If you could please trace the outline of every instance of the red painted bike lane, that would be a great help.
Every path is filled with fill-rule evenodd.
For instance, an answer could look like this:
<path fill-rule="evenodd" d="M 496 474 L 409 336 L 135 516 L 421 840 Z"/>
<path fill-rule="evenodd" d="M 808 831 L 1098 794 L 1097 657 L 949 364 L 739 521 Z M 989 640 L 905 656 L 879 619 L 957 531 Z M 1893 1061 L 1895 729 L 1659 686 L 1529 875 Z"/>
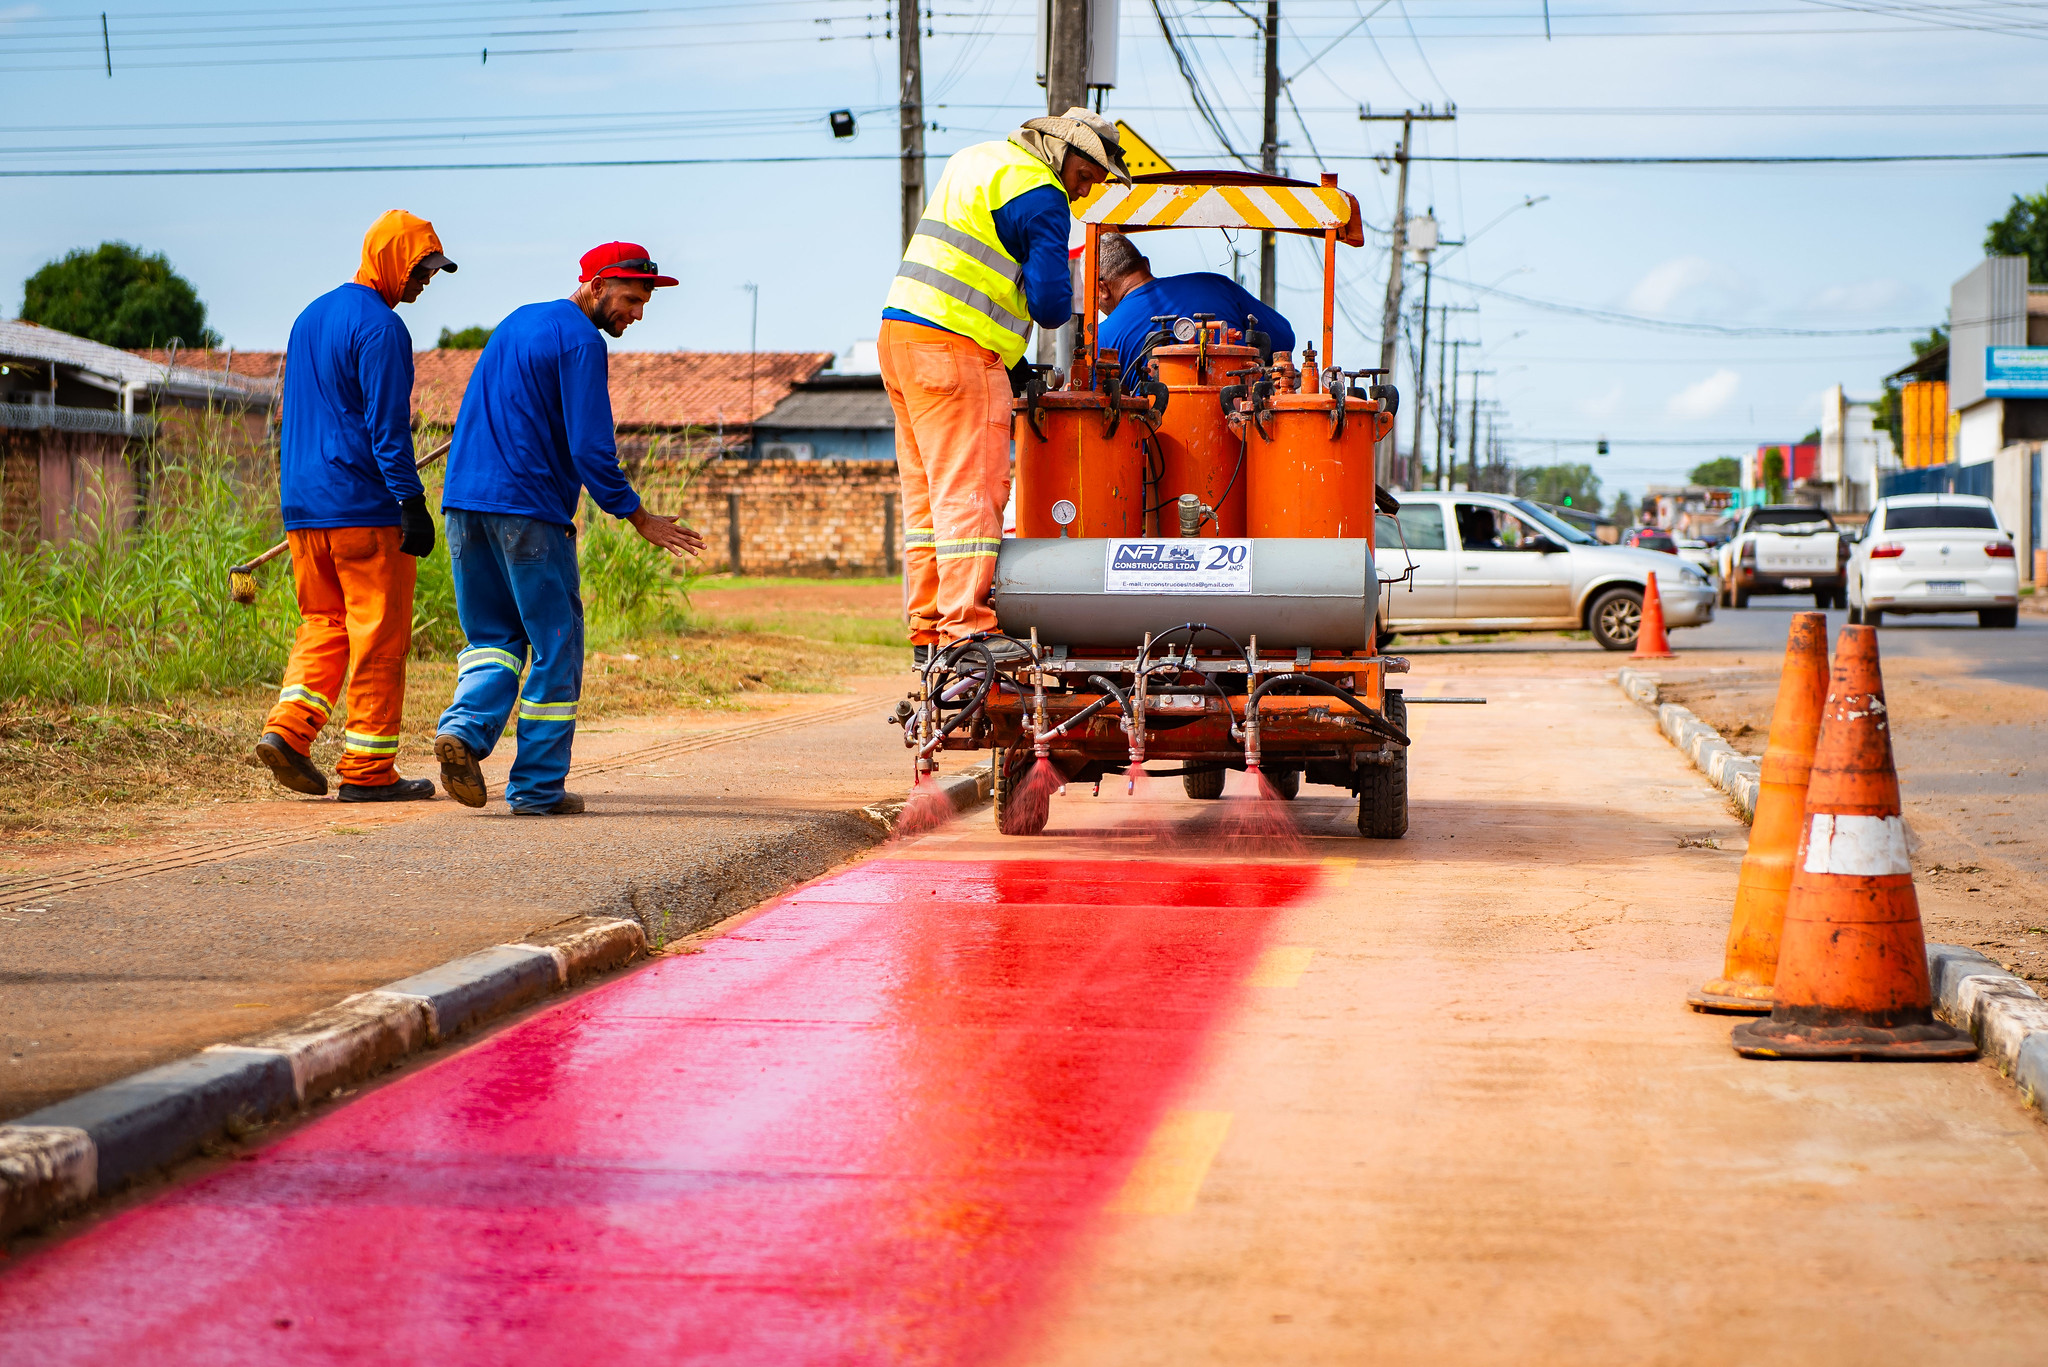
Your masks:
<path fill-rule="evenodd" d="M 533 1017 L 358 1100 L 251 1156 L 23 1262 L 0 1278 L 0 1361 L 28 1363 L 692 1363 L 990 1362 L 1018 1343 L 1088 1222 L 1116 1189 L 1237 995 L 1275 913 L 1310 890 L 1316 872 L 1299 864 L 882 859 L 804 888 L 696 954 L 668 958 Z"/>

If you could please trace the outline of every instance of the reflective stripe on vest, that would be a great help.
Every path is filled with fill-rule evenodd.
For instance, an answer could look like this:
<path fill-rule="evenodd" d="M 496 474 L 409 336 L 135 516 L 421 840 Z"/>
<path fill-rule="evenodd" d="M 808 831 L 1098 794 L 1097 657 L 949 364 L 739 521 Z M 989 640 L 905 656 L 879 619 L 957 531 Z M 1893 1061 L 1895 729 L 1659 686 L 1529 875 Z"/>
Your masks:
<path fill-rule="evenodd" d="M 887 299 L 887 307 L 909 312 L 970 339 L 996 353 L 1007 368 L 1023 358 L 1029 324 L 1029 308 L 1021 286 L 1023 267 L 1003 246 L 992 219 L 996 209 L 1039 186 L 1059 187 L 1060 181 L 1041 160 L 1011 142 L 974 144 L 949 159 L 908 247 Z"/>

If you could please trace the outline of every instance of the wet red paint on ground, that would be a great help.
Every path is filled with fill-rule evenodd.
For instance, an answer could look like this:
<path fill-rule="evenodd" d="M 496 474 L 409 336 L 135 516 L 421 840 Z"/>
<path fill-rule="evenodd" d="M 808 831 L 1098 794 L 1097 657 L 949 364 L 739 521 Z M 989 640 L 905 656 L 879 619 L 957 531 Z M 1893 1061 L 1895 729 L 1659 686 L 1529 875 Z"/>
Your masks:
<path fill-rule="evenodd" d="M 1133 861 L 928 862 L 884 859 L 806 888 L 698 955 L 670 958 L 549 1011 L 357 1101 L 254 1156 L 35 1256 L 0 1278 L 0 1361 L 29 1363 L 640 1363 L 987 1362 L 1017 1343 L 1092 1214 L 1116 1187 L 1237 993 L 1274 913 L 1309 889 L 1310 868 Z"/>

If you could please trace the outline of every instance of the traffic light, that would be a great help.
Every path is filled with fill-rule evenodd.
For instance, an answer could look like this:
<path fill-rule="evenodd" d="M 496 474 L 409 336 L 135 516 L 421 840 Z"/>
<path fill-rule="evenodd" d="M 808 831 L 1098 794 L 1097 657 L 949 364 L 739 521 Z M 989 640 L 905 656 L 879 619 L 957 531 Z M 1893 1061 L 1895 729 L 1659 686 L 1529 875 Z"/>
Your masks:
<path fill-rule="evenodd" d="M 1564 506 L 1570 507 L 1573 503 L 1573 496 L 1568 493 L 1564 495 L 1563 502 Z"/>
<path fill-rule="evenodd" d="M 1604 438 L 1598 440 L 1596 444 L 1596 455 L 1601 456 L 1605 456 L 1609 454 L 1609 442 Z"/>

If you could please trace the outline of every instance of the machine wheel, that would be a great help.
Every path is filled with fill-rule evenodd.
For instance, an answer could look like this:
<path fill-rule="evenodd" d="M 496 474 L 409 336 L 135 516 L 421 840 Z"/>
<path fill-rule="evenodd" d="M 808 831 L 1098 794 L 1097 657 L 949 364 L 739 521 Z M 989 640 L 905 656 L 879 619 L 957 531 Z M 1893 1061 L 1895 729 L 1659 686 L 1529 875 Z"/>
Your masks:
<path fill-rule="evenodd" d="M 1302 779 L 1302 771 L 1297 769 L 1271 771 L 1263 775 L 1275 795 L 1283 800 L 1292 801 L 1299 795 Z"/>
<path fill-rule="evenodd" d="M 1616 587 L 1603 592 L 1594 602 L 1588 614 L 1588 624 L 1594 639 L 1604 648 L 1613 651 L 1628 651 L 1634 648 L 1641 623 L 1643 594 L 1639 588 Z"/>
<path fill-rule="evenodd" d="M 1830 609 L 1834 604 L 1834 596 L 1831 590 L 1819 590 L 1813 594 L 1816 609 L 1823 611 Z"/>
<path fill-rule="evenodd" d="M 992 808 L 996 827 L 1001 834 L 1027 836 L 1041 834 L 1050 814 L 1042 807 L 1034 811 L 1018 812 L 1009 799 L 1035 760 L 1029 747 L 993 750 L 992 774 L 993 778 Z"/>
<path fill-rule="evenodd" d="M 1211 800 L 1221 798 L 1227 776 L 1227 770 L 1219 769 L 1197 773 L 1183 773 L 1182 778 L 1184 792 L 1190 799 Z"/>
<path fill-rule="evenodd" d="M 1978 610 L 1979 628 L 2013 629 L 2017 627 L 2018 610 L 2015 606 L 2011 607 Z"/>
<path fill-rule="evenodd" d="M 1392 764 L 1363 766 L 1358 770 L 1360 803 L 1358 817 L 1358 829 L 1361 836 L 1373 839 L 1400 839 L 1408 829 L 1408 787 L 1407 748 L 1401 747 Z M 1407 729 L 1405 699 L 1399 691 L 1388 691 L 1383 715 L 1405 733 Z"/>

